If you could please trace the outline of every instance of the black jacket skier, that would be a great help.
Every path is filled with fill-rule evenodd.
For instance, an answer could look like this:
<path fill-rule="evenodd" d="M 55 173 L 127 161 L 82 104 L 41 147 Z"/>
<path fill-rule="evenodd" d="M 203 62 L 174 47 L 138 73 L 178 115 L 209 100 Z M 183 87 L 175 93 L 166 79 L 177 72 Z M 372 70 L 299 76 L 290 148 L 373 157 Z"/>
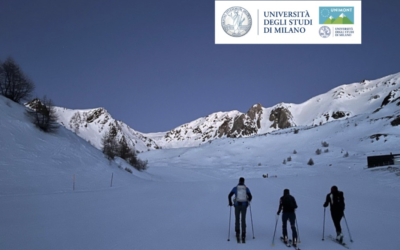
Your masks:
<path fill-rule="evenodd" d="M 326 196 L 326 200 L 323 206 L 326 207 L 330 205 L 331 216 L 337 233 L 337 237 L 336 239 L 341 242 L 343 242 L 343 236 L 341 227 L 340 222 L 344 214 L 345 205 L 343 192 L 339 191 L 336 185 L 331 187 L 331 192 Z"/>
<path fill-rule="evenodd" d="M 284 194 L 280 199 L 277 215 L 279 215 L 281 211 L 283 211 L 282 216 L 282 230 L 284 242 L 286 243 L 288 242 L 287 231 L 287 222 L 289 219 L 290 223 L 292 232 L 292 243 L 295 247 L 297 244 L 297 232 L 295 223 L 296 221 L 296 217 L 295 210 L 298 207 L 296 201 L 294 197 L 290 195 L 290 193 L 289 189 L 285 189 Z"/>

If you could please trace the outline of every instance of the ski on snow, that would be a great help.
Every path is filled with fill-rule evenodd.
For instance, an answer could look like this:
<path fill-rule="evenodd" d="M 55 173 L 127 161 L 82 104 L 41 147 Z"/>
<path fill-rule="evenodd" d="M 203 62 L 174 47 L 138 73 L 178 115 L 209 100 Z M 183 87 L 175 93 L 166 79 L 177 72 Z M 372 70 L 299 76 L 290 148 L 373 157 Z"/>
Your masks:
<path fill-rule="evenodd" d="M 350 249 L 350 248 L 347 244 L 343 242 L 338 242 L 340 241 L 336 240 L 337 239 L 332 236 L 333 235 L 328 235 L 328 238 L 340 245 L 348 249 Z"/>
<path fill-rule="evenodd" d="M 286 242 L 285 244 L 284 239 L 283 237 L 280 237 L 280 239 L 282 242 L 283 243 L 288 247 L 291 247 L 292 245 L 292 240 L 288 240 L 287 244 Z"/>
<path fill-rule="evenodd" d="M 289 238 L 288 243 L 286 243 L 284 242 L 284 238 L 282 237 L 280 237 L 280 239 L 282 242 L 283 243 L 288 247 L 289 247 L 293 246 L 296 250 L 300 250 L 301 249 L 297 246 L 295 246 L 292 244 L 292 240 L 290 239 Z"/>

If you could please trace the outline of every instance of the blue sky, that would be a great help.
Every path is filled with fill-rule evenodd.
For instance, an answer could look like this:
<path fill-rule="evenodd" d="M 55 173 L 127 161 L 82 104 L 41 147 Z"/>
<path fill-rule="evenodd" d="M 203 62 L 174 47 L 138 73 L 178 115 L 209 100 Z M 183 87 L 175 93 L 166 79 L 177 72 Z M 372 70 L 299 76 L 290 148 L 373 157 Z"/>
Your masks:
<path fill-rule="evenodd" d="M 0 60 L 5 60 L 9 56 L 13 57 L 36 84 L 35 96 L 47 95 L 56 105 L 73 109 L 106 108 L 113 117 L 142 132 L 157 132 L 166 131 L 214 112 L 236 110 L 246 112 L 253 104 L 260 103 L 266 108 L 281 102 L 300 103 L 340 85 L 386 76 L 400 71 L 400 55 L 397 11 L 400 5 L 397 1 L 382 2 L 367 0 L 362 2 L 362 45 L 214 45 L 214 1 L 209 0 L 133 1 L 65 0 L 49 1 L 6 0 L 2 2 L 0 12 Z"/>

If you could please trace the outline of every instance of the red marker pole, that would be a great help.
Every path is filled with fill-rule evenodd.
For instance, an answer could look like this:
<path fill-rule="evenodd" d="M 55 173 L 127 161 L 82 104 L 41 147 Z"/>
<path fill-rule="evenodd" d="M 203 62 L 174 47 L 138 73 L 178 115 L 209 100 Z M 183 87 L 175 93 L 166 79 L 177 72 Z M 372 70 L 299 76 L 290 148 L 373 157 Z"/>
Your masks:
<path fill-rule="evenodd" d="M 113 174 L 112 172 L 111 181 L 110 187 L 112 187 L 113 181 Z"/>

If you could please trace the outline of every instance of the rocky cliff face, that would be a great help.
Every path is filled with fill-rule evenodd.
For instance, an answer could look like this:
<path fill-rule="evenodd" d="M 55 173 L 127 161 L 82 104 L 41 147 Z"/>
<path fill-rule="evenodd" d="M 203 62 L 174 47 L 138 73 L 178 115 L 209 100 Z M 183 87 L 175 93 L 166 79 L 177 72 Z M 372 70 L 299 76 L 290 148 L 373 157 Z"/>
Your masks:
<path fill-rule="evenodd" d="M 202 143 L 219 138 L 225 137 L 232 138 L 243 137 L 257 134 L 259 129 L 261 126 L 261 122 L 263 111 L 261 104 L 257 104 L 249 109 L 247 113 L 242 113 L 238 111 L 222 112 L 214 113 L 208 116 L 180 126 L 166 133 L 164 137 L 158 140 L 157 143 L 162 147 L 176 147 L 176 144 L 191 146 L 196 146 Z"/>
<path fill-rule="evenodd" d="M 261 126 L 260 122 L 262 113 L 263 112 L 261 104 L 257 104 L 252 107 L 249 110 L 246 114 L 238 114 L 235 118 L 226 120 L 218 129 L 218 137 L 222 137 L 224 136 L 233 138 L 253 135 L 257 134 L 258 130 Z"/>
<path fill-rule="evenodd" d="M 270 114 L 269 119 L 272 123 L 270 127 L 270 128 L 279 129 L 283 129 L 295 126 L 295 125 L 292 121 L 293 116 L 292 115 L 290 111 L 286 108 L 282 106 L 278 106 L 272 110 Z"/>

